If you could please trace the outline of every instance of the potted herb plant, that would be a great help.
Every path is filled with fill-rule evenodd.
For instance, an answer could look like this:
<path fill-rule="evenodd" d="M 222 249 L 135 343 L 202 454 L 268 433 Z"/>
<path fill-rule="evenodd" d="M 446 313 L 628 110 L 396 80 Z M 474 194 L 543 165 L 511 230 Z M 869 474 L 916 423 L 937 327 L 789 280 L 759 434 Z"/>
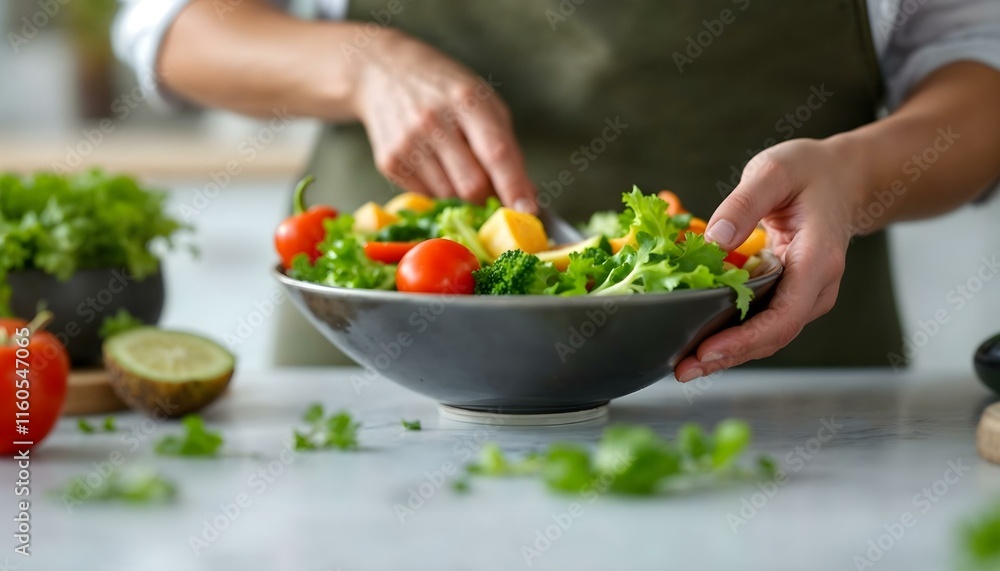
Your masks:
<path fill-rule="evenodd" d="M 106 319 L 125 311 L 144 323 L 155 324 L 164 308 L 164 284 L 160 262 L 153 249 L 158 243 L 168 248 L 173 246 L 176 233 L 187 228 L 164 211 L 165 193 L 145 188 L 131 177 L 93 170 L 85 173 L 65 175 L 41 173 L 28 177 L 0 173 L 0 313 L 25 317 L 33 316 L 42 305 L 56 316 L 48 328 L 67 347 L 71 361 L 76 365 L 97 365 L 101 359 L 101 341 L 99 330 Z"/>

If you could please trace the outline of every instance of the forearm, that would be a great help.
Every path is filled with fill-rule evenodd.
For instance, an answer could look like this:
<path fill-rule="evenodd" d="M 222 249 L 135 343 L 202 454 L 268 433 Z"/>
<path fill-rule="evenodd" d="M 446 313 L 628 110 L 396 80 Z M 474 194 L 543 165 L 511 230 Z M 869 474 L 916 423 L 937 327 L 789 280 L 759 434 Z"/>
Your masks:
<path fill-rule="evenodd" d="M 1000 177 L 1000 73 L 979 64 L 963 62 L 945 67 L 928 77 L 896 112 L 882 120 L 828 140 L 841 149 L 846 161 L 844 168 L 858 169 L 859 177 L 852 210 L 854 229 L 859 233 L 868 233 L 882 228 L 895 221 L 929 217 L 958 207 L 971 200 Z"/>
<path fill-rule="evenodd" d="M 280 108 L 292 115 L 316 117 L 330 122 L 356 119 L 351 100 L 360 53 L 352 51 L 354 57 L 346 56 L 341 47 L 348 46 L 353 49 L 358 24 L 339 22 L 314 22 L 295 19 L 269 6 L 261 0 L 247 0 L 231 11 L 220 15 L 211 0 L 196 0 L 183 10 L 165 38 L 159 57 L 158 73 L 167 88 L 185 99 L 206 107 L 220 107 L 255 116 L 268 116 Z"/>

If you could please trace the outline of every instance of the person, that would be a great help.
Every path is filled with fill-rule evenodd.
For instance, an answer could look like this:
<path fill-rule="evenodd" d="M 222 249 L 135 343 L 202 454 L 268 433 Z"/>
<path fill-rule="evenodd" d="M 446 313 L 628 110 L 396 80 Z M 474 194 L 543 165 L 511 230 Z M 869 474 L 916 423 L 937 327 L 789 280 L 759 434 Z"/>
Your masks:
<path fill-rule="evenodd" d="M 901 337 L 893 296 L 884 228 L 891 223 L 941 214 L 985 195 L 1000 176 L 1000 4 L 994 0 L 849 0 L 841 1 L 713 0 L 705 2 L 572 0 L 532 1 L 355 0 L 296 3 L 320 19 L 298 18 L 262 0 L 133 0 L 125 2 L 114 29 L 116 50 L 141 76 L 156 77 L 155 98 L 162 103 L 220 107 L 263 118 L 278 110 L 329 122 L 309 168 L 328 193 L 319 200 L 344 208 L 388 198 L 395 188 L 478 201 L 494 193 L 507 205 L 529 211 L 543 203 L 578 222 L 597 210 L 619 208 L 618 197 L 634 183 L 648 192 L 670 187 L 693 213 L 712 213 L 705 235 L 727 249 L 738 246 L 760 222 L 785 270 L 769 306 L 751 319 L 710 337 L 676 367 L 677 380 L 686 381 L 759 358 L 772 365 L 885 366 L 900 355 Z"/>

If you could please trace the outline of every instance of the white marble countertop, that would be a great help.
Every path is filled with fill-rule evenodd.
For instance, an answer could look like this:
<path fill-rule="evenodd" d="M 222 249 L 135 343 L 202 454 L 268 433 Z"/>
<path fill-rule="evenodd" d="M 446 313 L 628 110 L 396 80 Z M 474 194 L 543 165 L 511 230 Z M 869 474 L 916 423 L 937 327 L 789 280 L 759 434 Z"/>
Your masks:
<path fill-rule="evenodd" d="M 474 480 L 468 494 L 456 494 L 446 482 L 438 488 L 436 472 L 461 464 L 483 441 L 492 440 L 514 453 L 537 449 L 558 438 L 594 442 L 602 429 L 598 424 L 545 428 L 481 427 L 438 420 L 435 403 L 381 380 L 356 393 L 347 380 L 351 369 L 301 369 L 238 373 L 229 395 L 204 413 L 209 424 L 225 433 L 227 450 L 257 455 L 207 460 L 160 458 L 151 453 L 151 440 L 178 429 L 175 423 L 158 424 L 134 414 L 119 415 L 119 425 L 131 432 L 101 435 L 80 434 L 73 419 L 64 419 L 35 455 L 31 468 L 32 558 L 14 555 L 11 537 L 5 557 L 19 569 L 86 570 L 368 570 L 427 569 L 437 571 L 479 569 L 684 569 L 799 570 L 852 569 L 889 528 L 900 537 L 881 537 L 884 552 L 873 565 L 877 569 L 951 569 L 958 525 L 1000 495 L 1000 468 L 976 457 L 973 434 L 979 412 L 993 398 L 967 372 L 892 376 L 883 372 L 742 372 L 725 374 L 685 389 L 669 380 L 612 403 L 611 422 L 645 423 L 670 436 L 682 422 L 694 420 L 708 426 L 730 415 L 746 419 L 755 428 L 755 449 L 772 453 L 792 476 L 769 497 L 752 484 L 682 495 L 640 499 L 600 496 L 594 501 L 549 493 L 537 479 Z M 116 453 L 130 466 L 153 465 L 180 484 L 179 500 L 167 506 L 83 505 L 70 512 L 46 493 L 73 476 L 93 471 Z M 304 408 L 314 400 L 351 410 L 362 423 L 360 452 L 303 453 L 282 463 L 282 453 Z M 6 491 L 4 520 L 14 512 L 16 465 L 5 461 L 0 468 Z M 195 554 L 189 542 L 214 520 L 224 529 Z M 422 487 L 428 498 L 401 522 L 396 510 Z M 559 519 L 566 526 L 548 546 L 535 540 Z M 231 520 L 219 506 L 234 503 L 242 493 L 250 499 Z M 400 418 L 420 418 L 425 429 L 413 433 L 400 427 Z M 525 545 L 541 555 L 526 562 Z M 837 426 L 829 439 L 823 423 Z M 733 530 L 736 516 L 747 519 Z"/>

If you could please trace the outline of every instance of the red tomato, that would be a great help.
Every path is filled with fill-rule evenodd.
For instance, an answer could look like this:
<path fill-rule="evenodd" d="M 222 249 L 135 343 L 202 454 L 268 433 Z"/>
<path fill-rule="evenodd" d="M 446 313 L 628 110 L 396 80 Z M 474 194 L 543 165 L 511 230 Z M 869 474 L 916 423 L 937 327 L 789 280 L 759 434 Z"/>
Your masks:
<path fill-rule="evenodd" d="M 66 395 L 70 363 L 66 350 L 53 334 L 42 331 L 35 331 L 28 336 L 27 322 L 17 319 L 0 319 L 0 334 L 5 342 L 0 347 L 0 380 L 3 384 L 0 395 L 0 454 L 7 456 L 39 444 L 48 434 L 58 420 Z M 26 428 L 26 433 L 18 432 L 18 426 Z M 13 442 L 32 442 L 21 446 Z M 27 421 L 18 425 L 18 419 Z"/>
<path fill-rule="evenodd" d="M 325 237 L 326 232 L 323 223 L 325 219 L 338 217 L 338 212 L 330 206 L 317 205 L 305 210 L 303 200 L 305 189 L 315 180 L 311 175 L 301 181 L 295 191 L 293 199 L 294 207 L 294 214 L 283 221 L 276 230 L 274 238 L 275 247 L 282 261 L 283 266 L 287 269 L 291 267 L 292 261 L 297 254 L 304 253 L 309 256 L 310 261 L 315 261 L 320 255 L 317 246 Z"/>
<path fill-rule="evenodd" d="M 742 268 L 746 263 L 748 261 L 749 257 L 735 250 L 729 252 L 724 259 L 724 262 L 728 262 L 738 267 L 738 268 Z"/>
<path fill-rule="evenodd" d="M 455 241 L 439 238 L 422 241 L 403 256 L 398 266 L 396 276 L 396 284 L 399 291 L 412 292 L 473 295 L 475 283 L 473 272 L 480 268 L 479 260 L 467 247 Z"/>
<path fill-rule="evenodd" d="M 365 254 L 369 259 L 389 264 L 396 264 L 402 259 L 404 255 L 416 246 L 420 242 L 369 242 L 365 244 L 364 249 Z"/>

